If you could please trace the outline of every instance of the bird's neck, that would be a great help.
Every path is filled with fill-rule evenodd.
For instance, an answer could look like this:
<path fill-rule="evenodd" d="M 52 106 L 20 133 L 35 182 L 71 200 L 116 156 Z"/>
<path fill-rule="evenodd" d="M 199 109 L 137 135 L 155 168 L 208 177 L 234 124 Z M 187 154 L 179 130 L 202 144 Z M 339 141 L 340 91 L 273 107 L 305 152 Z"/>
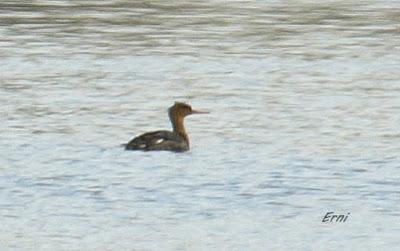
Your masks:
<path fill-rule="evenodd" d="M 180 116 L 175 116 L 170 118 L 172 124 L 173 130 L 174 132 L 179 134 L 185 138 L 187 141 L 188 139 L 188 138 L 187 134 L 185 130 L 184 123 L 184 117 Z"/>

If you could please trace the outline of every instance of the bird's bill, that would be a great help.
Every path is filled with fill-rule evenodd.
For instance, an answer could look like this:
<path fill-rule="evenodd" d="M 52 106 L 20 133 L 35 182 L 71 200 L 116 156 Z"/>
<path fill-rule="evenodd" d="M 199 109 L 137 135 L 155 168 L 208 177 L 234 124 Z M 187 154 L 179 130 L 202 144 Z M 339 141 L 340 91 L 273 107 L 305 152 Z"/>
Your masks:
<path fill-rule="evenodd" d="M 210 112 L 206 111 L 193 110 L 192 109 L 191 114 L 210 114 L 208 113 Z"/>

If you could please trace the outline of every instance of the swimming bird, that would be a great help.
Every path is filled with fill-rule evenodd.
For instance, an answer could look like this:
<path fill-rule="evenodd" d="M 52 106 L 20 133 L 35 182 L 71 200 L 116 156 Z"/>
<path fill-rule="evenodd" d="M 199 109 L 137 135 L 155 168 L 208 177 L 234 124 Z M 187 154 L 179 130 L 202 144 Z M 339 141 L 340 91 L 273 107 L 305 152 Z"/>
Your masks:
<path fill-rule="evenodd" d="M 205 114 L 209 112 L 195 110 L 189 105 L 185 103 L 179 102 L 175 102 L 173 106 L 168 109 L 168 114 L 172 125 L 173 131 L 162 130 L 145 133 L 134 138 L 127 144 L 125 146 L 125 150 L 159 151 L 163 151 L 184 152 L 190 150 L 189 142 L 189 138 L 186 132 L 184 125 L 184 118 L 189 115 L 194 114 Z"/>

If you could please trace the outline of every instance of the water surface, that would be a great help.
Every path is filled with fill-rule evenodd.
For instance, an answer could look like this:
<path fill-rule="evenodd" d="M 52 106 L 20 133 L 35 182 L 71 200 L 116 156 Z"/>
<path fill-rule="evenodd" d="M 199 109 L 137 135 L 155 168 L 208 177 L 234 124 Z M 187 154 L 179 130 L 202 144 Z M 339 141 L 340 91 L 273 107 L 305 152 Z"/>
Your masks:
<path fill-rule="evenodd" d="M 400 246 L 399 204 L 400 98 L 399 76 L 400 68 L 400 4 L 396 1 L 226 1 L 80 1 L 1 1 L 0 6 L 0 112 L 3 122 L 0 126 L 0 216 L 3 227 L 0 231 L 0 245 L 6 250 L 173 250 L 281 250 L 393 249 Z M 186 124 L 191 140 L 192 151 L 182 154 L 163 152 L 126 152 L 119 146 L 141 132 L 170 128 L 166 110 L 176 100 L 188 102 L 197 108 L 212 111 L 209 115 L 188 117 Z M 321 223 L 323 216 L 330 211 L 350 215 L 346 223 Z"/>

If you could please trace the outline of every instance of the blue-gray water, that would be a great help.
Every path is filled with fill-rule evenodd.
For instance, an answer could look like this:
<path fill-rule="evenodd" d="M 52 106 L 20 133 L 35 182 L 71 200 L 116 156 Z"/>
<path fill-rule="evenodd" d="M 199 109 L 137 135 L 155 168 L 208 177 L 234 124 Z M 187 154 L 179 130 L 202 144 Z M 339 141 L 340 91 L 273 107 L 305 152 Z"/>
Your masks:
<path fill-rule="evenodd" d="M 400 156 L 400 3 L 396 1 L 217 1 L 1 1 L 0 6 L 0 162 L 0 250 L 7 250 L 377 250 L 392 250 L 400 246 L 400 182 L 399 178 Z M 191 152 L 180 154 L 161 152 L 126 152 L 119 146 L 142 132 L 170 128 L 166 110 L 176 100 L 189 102 L 193 107 L 210 111 L 210 115 L 194 116 L 186 119 L 186 126 L 191 138 Z M 350 215 L 345 223 L 321 223 L 323 216 L 330 211 Z"/>

